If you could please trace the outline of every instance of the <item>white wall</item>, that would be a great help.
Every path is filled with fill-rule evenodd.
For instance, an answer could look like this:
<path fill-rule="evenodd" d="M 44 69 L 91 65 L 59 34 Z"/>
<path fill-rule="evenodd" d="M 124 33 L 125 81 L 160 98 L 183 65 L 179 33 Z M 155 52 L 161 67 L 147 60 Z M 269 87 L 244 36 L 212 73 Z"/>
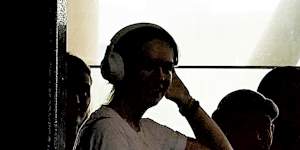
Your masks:
<path fill-rule="evenodd" d="M 99 44 L 100 43 L 99 38 L 99 0 L 68 0 L 67 3 L 67 51 L 81 58 L 88 64 L 94 64 L 94 60 L 96 60 L 100 58 L 99 52 L 101 52 Z"/>

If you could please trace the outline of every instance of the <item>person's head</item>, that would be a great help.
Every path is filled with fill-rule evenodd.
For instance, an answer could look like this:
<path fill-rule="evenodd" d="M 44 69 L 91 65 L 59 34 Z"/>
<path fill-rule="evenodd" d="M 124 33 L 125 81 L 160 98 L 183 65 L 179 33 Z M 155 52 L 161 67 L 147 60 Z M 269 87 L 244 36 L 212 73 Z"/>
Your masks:
<path fill-rule="evenodd" d="M 66 77 L 65 81 L 66 95 L 66 114 L 67 120 L 68 122 L 73 124 L 80 125 L 86 118 L 89 112 L 90 96 L 90 88 L 92 83 L 91 74 L 89 67 L 79 58 L 68 53 L 67 52 L 65 59 L 66 65 Z"/>
<path fill-rule="evenodd" d="M 135 103 L 141 103 L 146 107 L 150 107 L 157 104 L 162 97 L 163 97 L 171 82 L 172 76 L 173 66 L 177 64 L 178 60 L 178 55 L 177 46 L 171 35 L 161 27 L 157 25 L 148 23 L 138 23 L 126 27 L 122 29 L 112 38 L 111 43 L 108 47 L 104 58 L 101 64 L 101 71 L 104 78 L 114 85 L 114 97 L 127 95 L 125 96 L 133 100 L 140 99 L 144 100 L 139 102 L 135 101 Z"/>
<path fill-rule="evenodd" d="M 260 83 L 257 91 L 261 93 L 266 97 L 272 99 L 278 106 L 280 110 L 280 114 L 278 118 L 274 123 L 276 126 L 276 130 L 274 134 L 274 143 L 272 148 L 276 149 L 280 148 L 287 149 L 299 149 L 300 127 L 300 83 L 300 67 L 292 67 L 288 66 L 286 67 L 278 67 L 272 70 L 266 74 Z"/>
<path fill-rule="evenodd" d="M 300 67 L 277 67 L 266 74 L 260 83 L 257 91 L 261 93 L 266 97 L 272 99 L 278 106 L 281 112 L 278 119 L 276 120 L 275 124 L 281 127 L 285 127 L 291 129 L 292 129 L 296 132 L 300 133 L 300 76 Z"/>
<path fill-rule="evenodd" d="M 274 128 L 273 121 L 278 117 L 279 111 L 276 104 L 271 100 L 266 98 L 262 95 L 257 92 L 245 89 L 241 89 L 230 93 L 223 98 L 220 102 L 216 110 L 212 113 L 212 118 L 219 126 L 227 137 L 234 149 L 239 150 L 248 150 L 252 149 L 259 150 L 265 150 L 269 149 L 272 142 L 272 136 Z"/>

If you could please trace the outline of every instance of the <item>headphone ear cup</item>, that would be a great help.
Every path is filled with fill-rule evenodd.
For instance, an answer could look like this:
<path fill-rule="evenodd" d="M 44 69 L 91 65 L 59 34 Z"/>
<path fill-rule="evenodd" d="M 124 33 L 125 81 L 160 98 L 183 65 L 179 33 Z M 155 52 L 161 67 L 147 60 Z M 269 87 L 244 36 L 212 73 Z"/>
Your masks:
<path fill-rule="evenodd" d="M 124 65 L 122 57 L 116 52 L 115 52 L 112 50 L 113 46 L 108 46 L 106 51 L 107 53 L 101 63 L 101 72 L 103 77 L 111 83 L 114 83 L 123 80 L 125 72 L 124 69 Z"/>

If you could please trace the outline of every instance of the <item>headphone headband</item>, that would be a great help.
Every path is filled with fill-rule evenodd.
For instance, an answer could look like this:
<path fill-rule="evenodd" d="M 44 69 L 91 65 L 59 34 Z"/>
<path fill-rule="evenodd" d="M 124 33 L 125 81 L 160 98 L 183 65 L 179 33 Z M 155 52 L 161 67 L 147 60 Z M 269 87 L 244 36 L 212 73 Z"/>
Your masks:
<path fill-rule="evenodd" d="M 133 24 L 125 27 L 120 30 L 115 34 L 111 40 L 111 44 L 109 45 L 113 45 L 117 43 L 122 37 L 128 33 L 137 29 L 142 28 L 149 27 L 161 30 L 165 30 L 164 29 L 157 25 L 150 23 L 135 23 L 137 24 Z"/>

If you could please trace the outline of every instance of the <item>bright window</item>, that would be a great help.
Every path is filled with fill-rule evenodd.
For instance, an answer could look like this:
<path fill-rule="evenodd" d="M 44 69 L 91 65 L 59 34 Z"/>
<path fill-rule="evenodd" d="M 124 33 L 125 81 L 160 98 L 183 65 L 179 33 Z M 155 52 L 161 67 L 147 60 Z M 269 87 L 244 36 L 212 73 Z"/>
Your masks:
<path fill-rule="evenodd" d="M 177 43 L 179 48 L 179 65 L 184 66 L 267 66 L 300 65 L 300 1 L 282 0 L 168 0 L 95 0 L 87 1 L 81 0 L 77 1 L 71 0 L 68 5 L 67 48 L 69 52 L 78 56 L 90 65 L 99 65 L 104 55 L 106 47 L 109 43 L 112 36 L 120 29 L 130 24 L 138 22 L 149 22 L 157 24 L 163 27 L 173 36 Z M 199 100 L 202 107 L 206 110 L 209 115 L 214 111 L 221 98 L 230 92 L 243 88 L 255 90 L 262 78 L 270 69 L 252 69 L 248 68 L 227 69 L 203 68 L 201 69 L 176 69 L 179 75 L 190 91 L 192 96 Z M 148 111 L 145 116 L 153 119 L 174 129 L 191 136 L 193 135 L 189 126 L 183 117 L 181 117 L 175 104 L 163 99 L 158 105 Z M 111 86 L 102 78 L 99 68 L 92 68 L 93 85 L 92 88 L 92 102 L 91 109 L 94 110 L 104 103 L 109 93 Z"/>

